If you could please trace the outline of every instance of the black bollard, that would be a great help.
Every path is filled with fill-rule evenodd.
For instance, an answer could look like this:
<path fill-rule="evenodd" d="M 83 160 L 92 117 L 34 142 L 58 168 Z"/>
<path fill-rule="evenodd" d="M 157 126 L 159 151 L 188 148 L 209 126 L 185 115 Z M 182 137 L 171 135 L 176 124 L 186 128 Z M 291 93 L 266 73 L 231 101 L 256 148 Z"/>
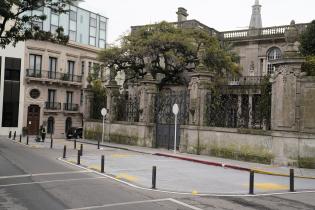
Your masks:
<path fill-rule="evenodd" d="M 17 139 L 16 138 L 16 131 L 14 131 L 13 140 Z"/>
<path fill-rule="evenodd" d="M 105 160 L 104 155 L 102 155 L 101 160 L 101 173 L 104 173 L 104 166 Z"/>
<path fill-rule="evenodd" d="M 250 173 L 249 190 L 249 194 L 253 195 L 254 193 L 254 171 L 251 170 Z"/>
<path fill-rule="evenodd" d="M 80 147 L 80 154 L 82 157 L 83 153 L 83 144 L 81 144 Z"/>
<path fill-rule="evenodd" d="M 152 189 L 156 189 L 156 166 L 153 166 L 152 171 Z"/>
<path fill-rule="evenodd" d="M 98 139 L 97 149 L 100 149 L 100 141 Z"/>
<path fill-rule="evenodd" d="M 295 191 L 294 186 L 294 169 L 290 169 L 290 192 L 294 192 Z"/>
<path fill-rule="evenodd" d="M 78 150 L 77 159 L 77 165 L 80 165 L 80 150 Z"/>
<path fill-rule="evenodd" d="M 9 131 L 9 137 L 8 135 L 9 139 L 11 139 L 12 133 L 12 131 Z"/>
<path fill-rule="evenodd" d="M 26 145 L 30 144 L 29 143 L 29 136 L 27 134 Z"/>
<path fill-rule="evenodd" d="M 63 153 L 63 157 L 65 160 L 66 156 L 66 145 L 64 145 Z"/>
<path fill-rule="evenodd" d="M 76 140 L 74 140 L 74 149 L 76 149 Z"/>
<path fill-rule="evenodd" d="M 22 135 L 20 135 L 19 141 L 21 144 L 22 139 Z"/>
<path fill-rule="evenodd" d="M 53 138 L 51 137 L 50 146 L 51 150 L 53 147 Z"/>

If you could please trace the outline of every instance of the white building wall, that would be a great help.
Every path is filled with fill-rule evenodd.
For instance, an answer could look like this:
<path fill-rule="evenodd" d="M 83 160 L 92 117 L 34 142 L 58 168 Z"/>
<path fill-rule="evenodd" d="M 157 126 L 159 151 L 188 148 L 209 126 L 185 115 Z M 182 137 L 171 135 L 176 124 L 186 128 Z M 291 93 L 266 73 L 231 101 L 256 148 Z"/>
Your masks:
<path fill-rule="evenodd" d="M 25 44 L 24 42 L 20 42 L 15 46 L 17 47 L 9 46 L 8 46 L 4 49 L 0 49 L 1 63 L 1 75 L 0 102 L 0 136 L 3 135 L 7 136 L 10 130 L 12 132 L 16 131 L 18 136 L 22 131 L 23 116 L 24 98 L 24 91 L 25 85 L 24 76 L 25 72 L 24 65 L 25 60 L 24 57 L 25 48 Z M 9 57 L 22 59 L 21 60 L 20 82 L 20 97 L 19 112 L 18 127 L 2 127 L 3 109 L 4 84 L 5 68 L 5 57 Z"/>

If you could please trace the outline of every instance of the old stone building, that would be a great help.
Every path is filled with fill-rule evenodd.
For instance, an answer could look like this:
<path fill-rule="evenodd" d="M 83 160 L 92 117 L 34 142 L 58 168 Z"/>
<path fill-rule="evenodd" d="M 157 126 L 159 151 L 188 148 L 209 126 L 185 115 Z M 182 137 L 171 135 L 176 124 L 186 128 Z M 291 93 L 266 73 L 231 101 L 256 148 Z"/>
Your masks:
<path fill-rule="evenodd" d="M 245 30 L 226 31 L 220 32 L 195 20 L 187 20 L 188 14 L 187 9 L 179 8 L 177 12 L 178 18 L 177 22 L 172 23 L 179 27 L 198 27 L 217 37 L 222 42 L 231 43 L 232 48 L 240 57 L 240 63 L 243 69 L 240 76 L 227 78 L 225 84 L 220 85 L 220 94 L 216 96 L 209 87 L 213 84 L 213 75 L 206 70 L 204 66 L 200 65 L 190 75 L 189 85 L 179 86 L 169 86 L 159 89 L 157 85 L 158 81 L 149 75 L 135 84 L 128 85 L 128 97 L 111 94 L 120 87 L 114 85 L 110 86 L 107 98 L 107 108 L 109 108 L 109 115 L 106 126 L 105 139 L 108 141 L 152 147 L 163 147 L 169 149 L 177 148 L 184 152 L 250 160 L 266 163 L 285 164 L 296 164 L 301 165 L 303 161 L 315 165 L 314 147 L 315 131 L 314 113 L 315 83 L 315 78 L 304 74 L 301 70 L 302 59 L 298 53 L 298 35 L 306 29 L 308 24 L 297 24 L 293 21 L 288 25 L 269 27 L 262 27 L 261 6 L 258 0 L 254 3 L 249 28 Z M 87 138 L 101 138 L 101 124 L 93 121 L 85 123 L 85 133 Z M 177 132 L 175 136 L 174 115 L 171 110 L 174 103 L 179 105 L 179 113 L 177 119 Z M 142 26 L 131 26 L 132 32 Z M 125 104 L 121 109 L 117 110 L 117 104 Z M 265 78 L 266 74 L 270 76 L 270 80 Z"/>

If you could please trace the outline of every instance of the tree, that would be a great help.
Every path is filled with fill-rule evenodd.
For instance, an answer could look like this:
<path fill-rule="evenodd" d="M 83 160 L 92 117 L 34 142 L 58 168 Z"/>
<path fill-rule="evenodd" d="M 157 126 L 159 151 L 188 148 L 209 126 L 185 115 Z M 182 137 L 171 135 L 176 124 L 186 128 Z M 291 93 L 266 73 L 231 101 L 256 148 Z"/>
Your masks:
<path fill-rule="evenodd" d="M 90 114 L 92 119 L 101 119 L 100 110 L 105 107 L 106 107 L 106 89 L 103 85 L 102 80 L 102 75 L 104 74 L 104 70 L 103 66 L 96 64 L 95 64 L 89 73 L 87 80 L 88 80 L 90 89 L 93 94 L 93 99 L 91 103 L 91 112 Z"/>
<path fill-rule="evenodd" d="M 306 56 L 306 62 L 302 64 L 302 71 L 306 72 L 308 76 L 315 76 L 315 20 L 313 20 L 308 26 L 305 32 L 302 33 L 300 39 L 300 51 L 302 55 Z"/>
<path fill-rule="evenodd" d="M 170 84 L 187 84 L 187 80 L 185 77 L 185 72 L 194 72 L 201 61 L 207 68 L 207 69 L 215 74 L 221 75 L 225 72 L 232 73 L 237 73 L 240 67 L 234 61 L 236 60 L 234 55 L 223 48 L 217 38 L 211 36 L 206 32 L 200 29 L 191 29 L 179 28 L 172 24 L 162 22 L 158 24 L 145 26 L 132 32 L 128 35 L 122 37 L 120 48 L 116 46 L 103 50 L 99 55 L 99 59 L 107 67 L 113 71 L 123 71 L 126 76 L 126 81 L 134 79 L 143 78 L 150 71 L 153 77 L 157 79 L 157 75 L 163 75 L 159 85 Z"/>
<path fill-rule="evenodd" d="M 305 32 L 301 34 L 300 41 L 300 51 L 302 55 L 307 56 L 311 56 L 311 55 L 315 56 L 315 20 L 313 20 L 307 27 Z"/>
<path fill-rule="evenodd" d="M 11 44 L 15 46 L 17 42 L 22 41 L 29 40 L 27 39 L 44 40 L 64 44 L 68 42 L 68 36 L 63 35 L 63 28 L 59 27 L 56 31 L 56 33 L 46 32 L 42 30 L 36 24 L 32 24 L 36 21 L 42 21 L 46 19 L 46 15 L 40 15 L 32 14 L 32 11 L 37 10 L 43 7 L 49 8 L 54 12 L 59 14 L 67 12 L 66 6 L 71 5 L 79 0 L 1 0 L 0 5 L 0 21 L 2 18 L 2 22 L 0 24 L 0 45 L 3 49 L 7 45 Z"/>

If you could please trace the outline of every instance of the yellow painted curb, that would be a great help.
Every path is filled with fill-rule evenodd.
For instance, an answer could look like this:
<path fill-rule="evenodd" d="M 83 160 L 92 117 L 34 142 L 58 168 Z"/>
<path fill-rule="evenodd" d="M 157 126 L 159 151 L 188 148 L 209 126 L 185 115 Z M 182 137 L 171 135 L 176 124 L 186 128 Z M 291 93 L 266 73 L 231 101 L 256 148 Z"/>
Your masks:
<path fill-rule="evenodd" d="M 255 173 L 268 175 L 275 176 L 289 177 L 289 175 L 287 174 L 277 173 L 265 171 L 257 169 L 252 169 Z M 315 177 L 303 176 L 293 176 L 296 178 L 311 179 L 315 179 Z"/>
<path fill-rule="evenodd" d="M 130 181 L 132 181 L 133 182 L 138 180 L 138 177 L 129 175 L 130 174 L 124 173 L 120 173 L 118 174 L 117 174 L 115 178 L 120 179 L 124 179 Z"/>

